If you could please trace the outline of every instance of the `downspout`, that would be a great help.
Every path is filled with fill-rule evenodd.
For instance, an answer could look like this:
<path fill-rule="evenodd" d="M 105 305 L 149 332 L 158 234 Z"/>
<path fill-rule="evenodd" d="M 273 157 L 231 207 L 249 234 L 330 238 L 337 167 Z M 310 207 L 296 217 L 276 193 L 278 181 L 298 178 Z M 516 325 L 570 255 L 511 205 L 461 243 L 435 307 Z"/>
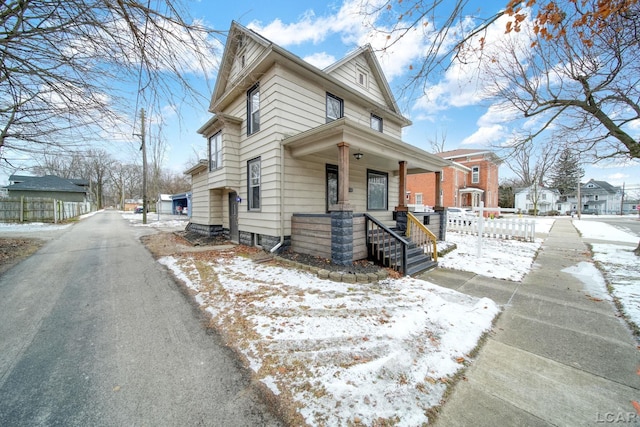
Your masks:
<path fill-rule="evenodd" d="M 283 141 L 281 139 L 280 144 L 280 162 L 281 166 L 280 173 L 280 190 L 279 194 L 280 198 L 280 240 L 270 251 L 270 253 L 275 253 L 283 245 L 284 241 L 284 205 L 285 207 L 284 198 L 284 192 L 285 174 L 284 159 L 285 161 Z"/>

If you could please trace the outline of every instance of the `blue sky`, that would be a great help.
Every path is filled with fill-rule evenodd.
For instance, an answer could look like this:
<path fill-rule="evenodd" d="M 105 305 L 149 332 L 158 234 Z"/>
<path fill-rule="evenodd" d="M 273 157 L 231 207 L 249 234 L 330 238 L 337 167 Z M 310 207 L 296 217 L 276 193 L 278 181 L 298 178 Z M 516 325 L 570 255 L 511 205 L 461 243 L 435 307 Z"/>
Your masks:
<path fill-rule="evenodd" d="M 216 29 L 227 30 L 232 20 L 255 30 L 267 38 L 320 68 L 331 64 L 362 44 L 369 43 L 375 48 L 383 42 L 380 36 L 370 35 L 362 24 L 363 17 L 353 11 L 360 0 L 315 1 L 293 2 L 284 0 L 267 2 L 216 2 L 215 8 L 209 1 L 192 2 L 191 15 Z M 468 148 L 491 148 L 505 141 L 515 126 L 523 126 L 522 122 L 507 116 L 481 95 L 482 89 L 466 71 L 454 67 L 449 72 L 429 79 L 429 99 L 397 99 L 405 115 L 413 121 L 413 125 L 405 129 L 403 137 L 404 141 L 431 152 L 430 141 L 446 139 L 445 149 Z M 379 59 L 392 90 L 396 91 L 405 81 L 410 65 L 416 63 L 421 40 L 409 38 Z M 193 152 L 204 147 L 204 139 L 194 131 L 210 117 L 204 110 L 182 116 L 189 117 L 183 125 L 168 156 L 167 166 L 179 168 L 185 166 L 184 151 L 193 157 Z M 596 166 L 585 165 L 586 174 L 584 180 L 592 179 L 605 180 L 615 185 L 640 185 L 640 169 L 639 165 L 601 164 Z M 500 1 L 478 2 L 482 9 L 480 13 L 486 16 L 500 9 L 504 2 Z M 514 175 L 506 166 L 500 168 L 501 177 Z M 503 26 L 496 31 L 503 33 Z M 215 81 L 208 83 L 212 88 Z"/>
<path fill-rule="evenodd" d="M 397 45 L 378 59 L 404 113 L 414 124 L 404 130 L 403 141 L 432 152 L 430 141 L 446 139 L 445 149 L 468 148 L 491 148 L 502 144 L 520 126 L 527 126 L 523 121 L 499 109 L 482 95 L 482 88 L 469 70 L 459 66 L 451 67 L 447 72 L 430 77 L 426 98 L 400 98 L 398 88 L 405 83 L 410 66 L 419 63 L 418 54 L 424 41 L 416 34 L 409 34 Z M 242 1 L 226 2 L 207 0 L 185 2 L 192 17 L 201 20 L 214 29 L 226 31 L 233 20 L 258 32 L 269 39 L 320 68 L 330 65 L 361 45 L 369 42 L 375 49 L 384 43 L 384 36 L 371 34 L 363 24 L 364 17 L 355 11 L 362 0 L 304 1 L 277 0 L 268 2 Z M 198 105 L 166 105 L 159 114 L 163 115 L 163 135 L 169 146 L 165 158 L 164 166 L 178 172 L 185 171 L 198 156 L 203 156 L 206 145 L 204 138 L 195 131 L 212 116 L 207 111 L 208 101 Z M 633 165 L 585 165 L 586 174 L 584 180 L 592 179 L 605 180 L 614 185 L 640 186 L 640 167 L 637 162 Z M 488 17 L 504 6 L 507 0 L 474 1 L 468 9 Z M 191 80 L 208 99 L 215 82 L 215 68 L 208 79 L 198 74 L 191 76 Z M 131 142 L 125 150 L 121 144 L 114 152 L 125 160 L 137 154 L 138 142 Z M 504 165 L 500 170 L 501 177 L 514 176 Z M 211 54 L 213 64 L 219 61 L 220 50 Z M 504 25 L 493 30 L 495 35 L 504 34 Z M 136 113 L 132 104 L 132 117 Z M 640 135 L 640 124 L 637 129 Z"/>

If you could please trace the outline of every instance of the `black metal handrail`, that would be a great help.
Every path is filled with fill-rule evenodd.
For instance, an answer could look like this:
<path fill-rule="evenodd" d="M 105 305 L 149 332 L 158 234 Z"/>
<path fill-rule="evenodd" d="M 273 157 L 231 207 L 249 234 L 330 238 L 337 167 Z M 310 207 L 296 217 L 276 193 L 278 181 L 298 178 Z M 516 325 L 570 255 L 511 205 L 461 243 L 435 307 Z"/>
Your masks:
<path fill-rule="evenodd" d="M 365 213 L 366 242 L 369 258 L 377 262 L 390 267 L 406 275 L 407 257 L 407 248 L 410 244 L 410 242 L 370 215 Z"/>

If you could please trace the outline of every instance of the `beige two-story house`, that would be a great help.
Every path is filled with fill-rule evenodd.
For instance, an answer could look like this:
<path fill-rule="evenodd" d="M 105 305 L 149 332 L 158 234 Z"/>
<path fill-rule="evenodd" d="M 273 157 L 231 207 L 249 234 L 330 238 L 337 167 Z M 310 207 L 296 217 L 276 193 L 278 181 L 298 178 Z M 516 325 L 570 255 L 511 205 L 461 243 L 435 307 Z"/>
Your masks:
<path fill-rule="evenodd" d="M 392 229 L 397 212 L 406 212 L 406 174 L 442 171 L 450 162 L 401 141 L 402 128 L 411 124 L 401 113 L 370 45 L 360 48 L 328 68 L 321 70 L 249 29 L 233 22 L 230 29 L 209 110 L 214 115 L 197 131 L 207 140 L 208 158 L 187 171 L 192 177 L 192 214 L 189 229 L 208 234 L 225 234 L 230 240 L 273 250 L 290 247 L 295 251 L 326 257 L 341 265 L 369 256 L 365 241 L 373 234 L 365 231 L 367 222 L 376 221 Z"/>

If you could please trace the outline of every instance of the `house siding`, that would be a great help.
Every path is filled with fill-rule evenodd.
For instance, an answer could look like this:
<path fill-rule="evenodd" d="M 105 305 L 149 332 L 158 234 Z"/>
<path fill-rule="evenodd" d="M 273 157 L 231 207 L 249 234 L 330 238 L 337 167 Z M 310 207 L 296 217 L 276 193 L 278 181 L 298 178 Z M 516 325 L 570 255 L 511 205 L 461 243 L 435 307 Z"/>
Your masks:
<path fill-rule="evenodd" d="M 396 147 L 388 151 L 388 147 L 397 141 L 376 134 L 369 129 L 372 113 L 383 118 L 383 133 L 401 142 L 402 129 L 409 121 L 401 117 L 377 67 L 369 67 L 374 53 L 369 49 L 348 58 L 327 77 L 247 30 L 238 26 L 231 29 L 210 110 L 218 115 L 199 131 L 206 140 L 216 132 L 222 131 L 222 168 L 193 176 L 193 223 L 230 230 L 228 194 L 235 191 L 240 199 L 238 207 L 238 229 L 240 243 L 256 244 L 258 234 L 263 248 L 270 249 L 282 240 L 286 246 L 291 236 L 291 244 L 297 251 L 332 258 L 331 224 L 326 205 L 326 164 L 338 165 L 341 151 L 339 142 L 349 143 L 349 192 L 343 213 L 350 215 L 353 209 L 353 259 L 366 258 L 364 217 L 358 213 L 367 212 L 367 170 L 387 173 L 387 209 L 370 213 L 389 226 L 395 226 L 393 212 L 399 203 L 399 161 Z M 260 204 L 259 209 L 249 210 L 247 181 L 248 161 L 259 158 L 261 167 Z M 247 90 L 257 84 L 259 88 L 260 100 L 259 130 L 247 135 Z M 326 96 L 328 92 L 343 99 L 345 119 L 326 126 Z M 317 215 L 328 220 L 329 229 L 315 229 L 294 215 Z M 318 146 L 311 146 L 314 154 L 305 156 L 305 138 L 319 138 Z M 359 67 L 368 74 L 366 89 L 356 82 L 356 71 Z M 352 159 L 353 150 L 361 150 L 368 154 L 361 160 Z M 244 30 L 244 45 L 238 49 L 233 45 Z M 425 155 L 418 155 L 417 163 L 428 164 L 433 161 Z M 313 129 L 318 131 L 292 138 Z M 245 62 L 243 67 L 239 60 L 243 54 Z M 300 231 L 298 237 L 293 236 L 293 230 Z"/>

